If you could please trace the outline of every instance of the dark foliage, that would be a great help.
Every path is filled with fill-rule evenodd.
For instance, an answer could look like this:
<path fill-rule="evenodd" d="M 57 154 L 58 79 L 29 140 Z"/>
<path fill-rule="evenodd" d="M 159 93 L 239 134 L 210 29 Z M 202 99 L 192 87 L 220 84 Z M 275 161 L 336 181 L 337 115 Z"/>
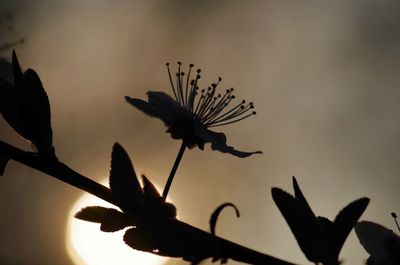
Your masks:
<path fill-rule="evenodd" d="M 22 71 L 15 51 L 13 51 L 12 56 L 13 78 L 15 84 L 11 84 L 0 78 L 0 111 L 3 117 L 16 132 L 24 138 L 32 143 L 40 155 L 46 156 L 50 156 L 54 154 L 54 150 L 52 142 L 52 133 L 50 107 L 49 100 L 38 75 L 34 70 L 29 69 L 24 72 Z"/>
<path fill-rule="evenodd" d="M 293 178 L 294 196 L 278 188 L 272 188 L 272 197 L 287 222 L 299 245 L 308 260 L 317 263 L 321 262 L 326 265 L 336 265 L 341 263 L 338 261 L 340 251 L 346 239 L 351 231 L 366 208 L 369 202 L 369 198 L 361 198 L 351 203 L 341 210 L 333 222 L 324 217 L 316 216 L 313 212 L 303 194 L 294 176 Z"/>

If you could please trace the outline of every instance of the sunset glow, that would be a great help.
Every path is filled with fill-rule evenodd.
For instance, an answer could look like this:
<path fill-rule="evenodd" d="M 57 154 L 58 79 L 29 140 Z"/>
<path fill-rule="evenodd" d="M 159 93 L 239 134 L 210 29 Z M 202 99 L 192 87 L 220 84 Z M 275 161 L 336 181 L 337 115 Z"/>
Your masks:
<path fill-rule="evenodd" d="M 74 218 L 74 214 L 84 207 L 98 205 L 96 206 L 112 207 L 116 207 L 98 198 L 88 194 L 84 194 L 75 204 L 70 211 L 69 222 L 67 228 L 67 234 L 66 239 L 67 251 L 76 265 L 107 265 L 111 264 L 126 265 L 138 264 L 147 265 L 158 265 L 165 264 L 167 259 L 151 254 L 135 250 L 126 245 L 123 241 L 123 236 L 126 229 L 113 233 L 109 233 L 101 232 L 98 224 L 84 221 Z"/>

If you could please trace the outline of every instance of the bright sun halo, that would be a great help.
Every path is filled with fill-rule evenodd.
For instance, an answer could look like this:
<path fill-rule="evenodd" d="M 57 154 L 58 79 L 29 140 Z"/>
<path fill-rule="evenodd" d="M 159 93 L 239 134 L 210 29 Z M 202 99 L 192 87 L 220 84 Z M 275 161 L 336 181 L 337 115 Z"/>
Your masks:
<path fill-rule="evenodd" d="M 100 231 L 99 224 L 88 222 L 74 218 L 74 214 L 78 212 L 82 208 L 88 206 L 100 206 L 116 208 L 116 207 L 96 197 L 89 194 L 84 194 L 75 204 L 72 208 L 69 215 L 69 222 L 67 228 L 67 250 L 76 265 L 108 265 L 112 264 L 125 265 L 139 264 L 144 265 L 161 265 L 166 263 L 167 258 L 160 257 L 152 254 L 134 250 L 128 246 L 123 241 L 123 236 L 126 229 L 112 233 L 107 233 Z"/>

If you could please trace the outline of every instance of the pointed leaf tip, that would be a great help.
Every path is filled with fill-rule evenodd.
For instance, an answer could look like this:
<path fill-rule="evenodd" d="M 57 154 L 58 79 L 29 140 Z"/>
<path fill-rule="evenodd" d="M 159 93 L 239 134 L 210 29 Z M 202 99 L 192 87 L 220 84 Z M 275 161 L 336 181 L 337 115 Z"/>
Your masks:
<path fill-rule="evenodd" d="M 18 86 L 21 85 L 23 76 L 23 73 L 18 60 L 17 55 L 15 51 L 16 50 L 13 50 L 12 55 L 12 62 L 13 72 L 14 84 Z"/>
<path fill-rule="evenodd" d="M 110 188 L 112 192 L 122 205 L 126 206 L 138 201 L 142 195 L 142 190 L 140 184 L 138 180 L 132 163 L 127 153 L 121 145 L 117 143 L 115 143 L 112 150 L 111 167 L 109 181 Z"/>
<path fill-rule="evenodd" d="M 145 195 L 149 198 L 154 199 L 158 199 L 162 197 L 152 182 L 144 175 L 142 175 L 143 185 L 143 190 Z"/>

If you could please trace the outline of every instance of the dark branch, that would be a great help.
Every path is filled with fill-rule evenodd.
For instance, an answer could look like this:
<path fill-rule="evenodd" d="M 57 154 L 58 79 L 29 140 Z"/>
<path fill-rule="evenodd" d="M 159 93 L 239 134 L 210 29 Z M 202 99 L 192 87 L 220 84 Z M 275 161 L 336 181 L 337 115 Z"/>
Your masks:
<path fill-rule="evenodd" d="M 55 157 L 44 157 L 34 153 L 24 151 L 8 144 L 0 140 L 0 158 L 11 159 L 21 163 L 42 172 L 82 190 L 92 194 L 117 206 L 117 201 L 112 194 L 110 189 L 76 172 L 61 162 Z M 223 258 L 227 258 L 242 262 L 249 264 L 268 265 L 294 265 L 293 263 L 287 262 L 253 250 L 232 242 L 211 234 L 188 224 L 175 219 L 170 219 L 168 226 L 173 227 L 179 227 L 179 231 L 189 234 L 195 234 L 205 242 L 218 242 L 221 248 L 219 250 Z M 204 246 L 205 249 L 210 246 Z"/>

